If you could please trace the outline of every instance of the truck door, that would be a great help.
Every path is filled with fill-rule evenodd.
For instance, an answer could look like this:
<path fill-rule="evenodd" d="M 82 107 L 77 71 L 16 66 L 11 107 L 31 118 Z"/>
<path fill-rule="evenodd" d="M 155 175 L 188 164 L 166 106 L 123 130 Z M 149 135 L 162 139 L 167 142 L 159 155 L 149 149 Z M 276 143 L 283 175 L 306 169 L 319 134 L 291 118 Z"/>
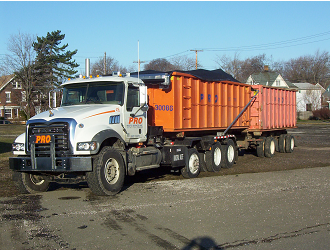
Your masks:
<path fill-rule="evenodd" d="M 147 133 L 147 113 L 144 108 L 140 108 L 145 104 L 147 99 L 146 96 L 147 95 L 146 91 L 146 87 L 144 86 L 137 87 L 129 85 L 128 87 L 127 96 L 126 107 L 125 118 L 126 138 L 132 143 L 136 142 L 145 141 Z"/>

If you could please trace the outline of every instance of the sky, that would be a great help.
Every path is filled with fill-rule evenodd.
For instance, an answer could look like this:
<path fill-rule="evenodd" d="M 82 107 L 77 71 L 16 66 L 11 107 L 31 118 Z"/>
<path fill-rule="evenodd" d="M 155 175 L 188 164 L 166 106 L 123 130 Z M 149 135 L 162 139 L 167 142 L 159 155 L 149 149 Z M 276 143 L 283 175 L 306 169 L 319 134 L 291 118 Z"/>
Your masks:
<path fill-rule="evenodd" d="M 53 31 L 60 30 L 65 37 L 61 44 L 68 44 L 68 50 L 78 50 L 74 60 L 79 64 L 78 73 L 85 73 L 85 59 L 90 58 L 91 63 L 104 57 L 104 53 L 118 61 L 123 67 L 137 67 L 138 54 L 141 61 L 149 62 L 154 59 L 163 58 L 170 60 L 175 56 L 184 55 L 195 59 L 195 52 L 190 50 L 203 50 L 198 53 L 198 62 L 205 69 L 211 70 L 219 68 L 216 60 L 223 55 L 232 57 L 236 54 L 242 59 L 263 54 L 275 61 L 294 59 L 300 56 L 315 54 L 317 50 L 330 52 L 330 2 L 282 1 L 271 2 L 267 1 L 242 2 L 204 1 L 148 1 L 144 2 L 136 1 L 124 2 L 102 1 L 98 2 L 82 1 L 51 1 L 0 1 L 0 63 L 5 54 L 11 53 L 7 49 L 10 36 L 20 33 L 35 35 L 42 37 Z"/>

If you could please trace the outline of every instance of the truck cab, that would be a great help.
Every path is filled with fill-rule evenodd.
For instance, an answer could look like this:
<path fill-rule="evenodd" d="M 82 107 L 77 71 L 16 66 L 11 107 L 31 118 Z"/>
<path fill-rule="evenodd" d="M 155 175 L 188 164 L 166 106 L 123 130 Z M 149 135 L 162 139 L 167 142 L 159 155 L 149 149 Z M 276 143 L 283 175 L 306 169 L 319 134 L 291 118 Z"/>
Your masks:
<path fill-rule="evenodd" d="M 14 178 L 19 184 L 20 191 L 30 193 L 48 188 L 49 181 L 65 179 L 66 174 L 76 174 L 93 172 L 98 161 L 98 155 L 116 149 L 115 155 L 116 161 L 125 166 L 129 164 L 126 156 L 136 145 L 144 143 L 147 139 L 147 88 L 139 78 L 115 74 L 111 76 L 70 79 L 61 85 L 63 92 L 61 106 L 42 113 L 33 117 L 27 122 L 26 133 L 18 137 L 13 145 L 13 153 L 18 156 L 10 158 L 10 168 L 14 170 Z M 159 165 L 160 153 L 156 150 L 150 150 L 157 153 L 157 160 L 150 165 Z M 123 175 L 127 173 L 127 167 L 122 167 Z M 104 191 L 96 190 L 97 194 L 104 194 Z M 119 168 L 113 171 L 112 175 L 119 171 Z M 143 153 L 148 156 L 147 150 Z M 131 173 L 135 173 L 135 162 L 134 169 Z M 110 166 L 107 171 L 111 172 Z"/>

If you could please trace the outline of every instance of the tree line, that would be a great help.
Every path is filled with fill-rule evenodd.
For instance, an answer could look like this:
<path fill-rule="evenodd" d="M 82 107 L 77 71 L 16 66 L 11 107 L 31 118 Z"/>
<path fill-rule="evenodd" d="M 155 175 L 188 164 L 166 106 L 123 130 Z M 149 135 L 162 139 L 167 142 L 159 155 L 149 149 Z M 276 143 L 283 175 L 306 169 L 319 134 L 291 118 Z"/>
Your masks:
<path fill-rule="evenodd" d="M 46 36 L 40 37 L 28 34 L 19 33 L 10 37 L 8 44 L 8 50 L 10 54 L 6 55 L 0 67 L 0 74 L 14 74 L 21 85 L 25 92 L 25 101 L 26 105 L 23 108 L 28 119 L 33 112 L 35 95 L 38 95 L 43 111 L 48 108 L 48 95 L 49 91 L 57 87 L 66 79 L 75 75 L 79 66 L 73 59 L 78 50 L 68 50 L 68 44 L 61 45 L 65 36 L 60 30 L 48 32 Z M 244 83 L 251 74 L 256 73 L 263 72 L 266 64 L 269 68 L 269 71 L 274 71 L 281 74 L 283 78 L 292 82 L 306 82 L 315 84 L 318 83 L 325 88 L 329 86 L 330 80 L 330 54 L 326 51 L 316 51 L 314 54 L 301 56 L 290 60 L 274 62 L 271 57 L 267 57 L 266 54 L 262 54 L 242 59 L 238 53 L 231 57 L 226 55 L 216 56 L 215 62 L 219 68 L 230 74 L 239 81 Z M 155 59 L 143 65 L 143 70 L 172 71 L 177 70 L 187 71 L 195 69 L 196 65 L 195 59 L 184 56 L 177 56 L 169 60 L 162 58 Z M 117 60 L 111 56 L 99 58 L 96 62 L 91 65 L 91 75 L 106 75 L 116 71 L 127 72 L 134 72 L 136 67 L 131 66 L 128 68 L 121 66 Z M 204 68 L 198 62 L 198 68 Z"/>
<path fill-rule="evenodd" d="M 318 83 L 325 88 L 329 87 L 330 79 L 330 52 L 317 50 L 314 54 L 301 56 L 300 57 L 283 61 L 274 62 L 271 58 L 267 57 L 266 54 L 262 54 L 244 59 L 240 59 L 239 54 L 236 53 L 232 58 L 226 55 L 218 56 L 216 60 L 217 64 L 226 72 L 230 74 L 240 82 L 245 82 L 251 74 L 256 73 L 263 72 L 265 65 L 269 66 L 269 71 L 273 71 L 279 73 L 285 79 L 293 83 L 304 82 L 314 84 Z"/>

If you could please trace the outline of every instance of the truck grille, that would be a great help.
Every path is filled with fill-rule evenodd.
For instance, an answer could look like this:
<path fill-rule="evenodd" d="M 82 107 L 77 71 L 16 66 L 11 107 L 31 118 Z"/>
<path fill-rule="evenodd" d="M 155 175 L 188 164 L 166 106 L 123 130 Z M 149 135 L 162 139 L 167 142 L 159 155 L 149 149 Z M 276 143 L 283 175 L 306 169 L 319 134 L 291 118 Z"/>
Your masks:
<path fill-rule="evenodd" d="M 68 123 L 54 123 L 50 124 L 30 124 L 29 127 L 28 135 L 54 135 L 55 141 L 55 157 L 61 157 L 65 156 L 69 154 L 69 127 Z M 35 157 L 50 157 L 50 144 L 45 143 L 43 144 L 35 144 Z M 29 140 L 28 147 L 28 151 L 31 152 L 31 143 Z M 30 140 L 30 137 L 27 138 Z"/>

